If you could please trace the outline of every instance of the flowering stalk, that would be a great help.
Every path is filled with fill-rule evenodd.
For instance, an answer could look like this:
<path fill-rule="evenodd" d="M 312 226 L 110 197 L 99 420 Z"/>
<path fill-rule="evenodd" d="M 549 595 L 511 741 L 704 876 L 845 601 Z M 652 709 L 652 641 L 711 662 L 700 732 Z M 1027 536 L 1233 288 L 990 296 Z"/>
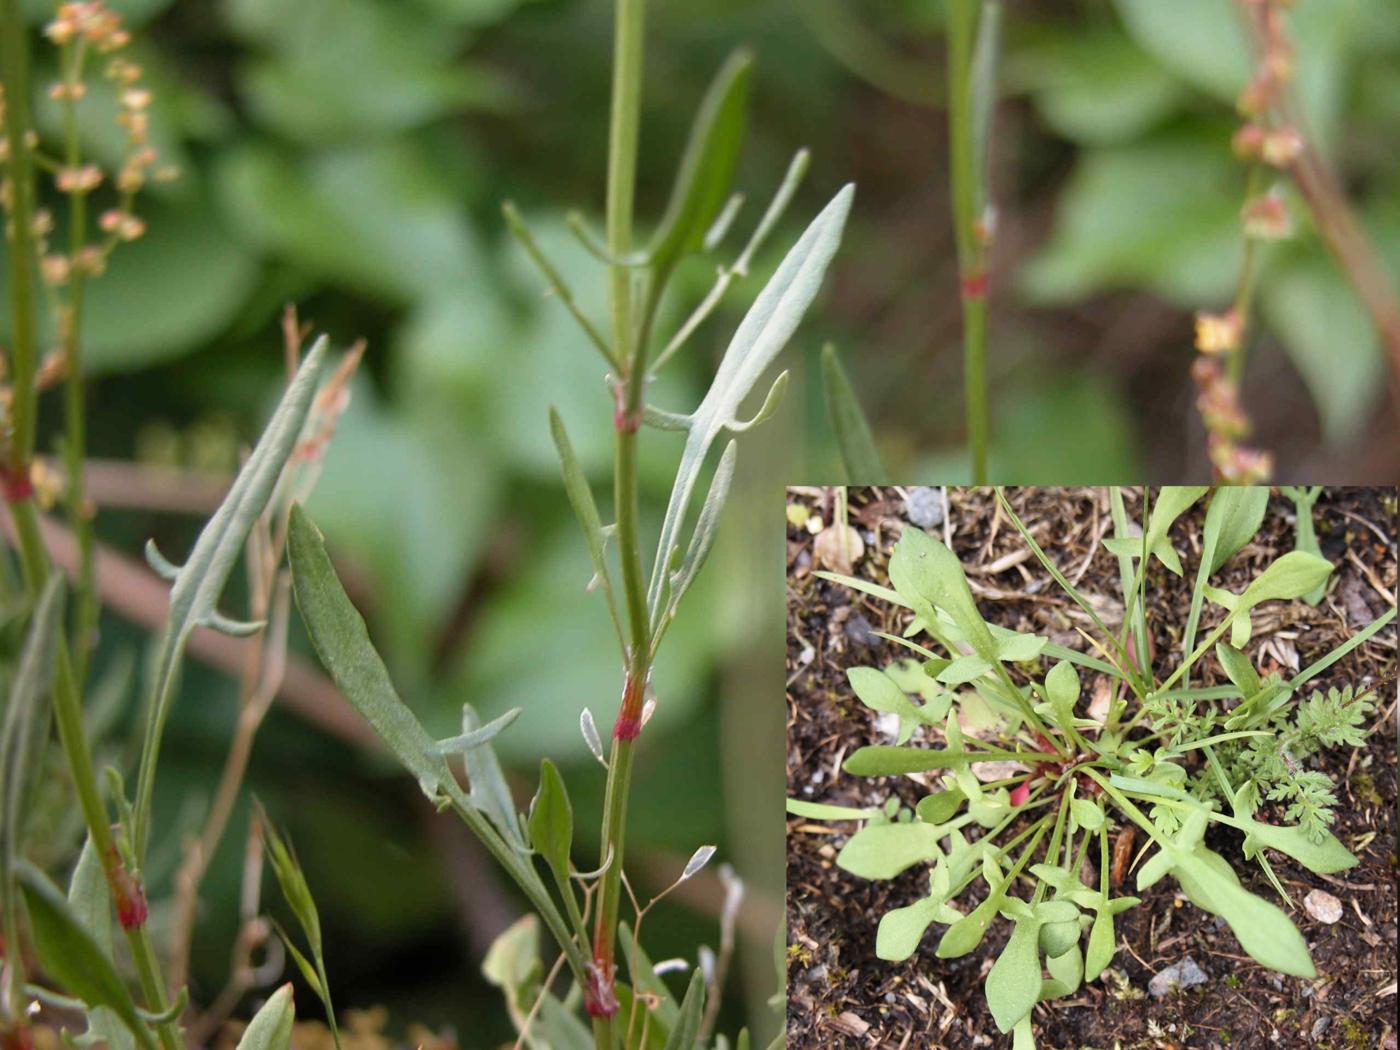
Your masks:
<path fill-rule="evenodd" d="M 94 578 L 92 507 L 84 495 L 85 395 L 82 367 L 82 321 L 86 280 L 102 274 L 116 245 L 142 236 L 146 225 L 133 211 L 134 200 L 157 156 L 147 142 L 149 91 L 141 85 L 141 68 L 117 55 L 131 42 L 119 16 L 99 3 L 70 3 L 61 5 L 44 33 L 59 49 L 60 79 L 51 86 L 48 94 L 61 107 L 63 155 L 55 173 L 56 188 L 68 201 L 66 254 L 51 253 L 47 244 L 54 220 L 44 211 L 35 216 L 43 276 L 59 342 L 56 368 L 65 374 L 65 435 L 63 456 L 66 479 L 66 508 L 78 545 L 80 557 L 73 634 L 75 673 L 81 689 L 95 635 L 99 610 Z M 119 206 L 102 213 L 98 224 L 105 237 L 89 244 L 89 198 L 105 179 L 97 165 L 84 163 L 78 127 L 78 108 L 88 94 L 87 63 L 93 56 L 109 56 L 104 75 L 117 87 L 120 106 L 117 122 L 128 140 L 128 156 L 116 178 Z"/>
<path fill-rule="evenodd" d="M 1251 165 L 1241 217 L 1245 250 L 1231 306 L 1221 314 L 1202 312 L 1197 315 L 1195 346 L 1201 355 L 1192 365 L 1192 375 L 1200 391 L 1197 404 L 1208 433 L 1208 452 L 1218 481 L 1252 485 L 1267 480 L 1273 469 L 1273 455 L 1243 444 L 1253 427 L 1240 402 L 1239 388 L 1242 382 L 1261 244 L 1291 237 L 1293 228 L 1281 193 L 1264 185 L 1271 170 L 1288 171 L 1302 151 L 1302 138 L 1295 126 L 1278 119 L 1274 106 L 1294 74 L 1293 52 L 1283 33 L 1280 5 L 1276 0 L 1247 0 L 1246 17 L 1266 26 L 1256 72 L 1239 96 L 1237 107 L 1245 122 L 1233 137 L 1234 154 Z"/>

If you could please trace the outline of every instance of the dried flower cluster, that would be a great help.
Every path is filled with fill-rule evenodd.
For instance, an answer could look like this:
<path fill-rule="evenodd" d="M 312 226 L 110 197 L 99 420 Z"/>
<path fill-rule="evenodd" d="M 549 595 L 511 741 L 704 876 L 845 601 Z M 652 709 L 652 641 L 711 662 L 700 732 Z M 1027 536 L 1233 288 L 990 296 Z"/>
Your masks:
<path fill-rule="evenodd" d="M 1260 244 L 1292 237 L 1293 224 L 1280 187 L 1264 185 L 1270 170 L 1289 170 L 1306 146 L 1298 127 L 1281 119 L 1281 100 L 1295 72 L 1295 54 L 1284 30 L 1283 17 L 1292 0 L 1241 0 L 1245 17 L 1256 23 L 1261 44 L 1255 71 L 1236 102 L 1244 122 L 1233 138 L 1234 155 L 1251 165 L 1247 198 L 1240 215 L 1246 251 L 1232 305 L 1222 313 L 1201 312 L 1197 315 L 1195 347 L 1199 354 L 1191 369 L 1199 391 L 1197 405 L 1208 434 L 1208 452 L 1219 480 L 1250 485 L 1267 480 L 1273 471 L 1272 455 L 1244 444 L 1252 425 L 1240 402 L 1239 386 Z"/>

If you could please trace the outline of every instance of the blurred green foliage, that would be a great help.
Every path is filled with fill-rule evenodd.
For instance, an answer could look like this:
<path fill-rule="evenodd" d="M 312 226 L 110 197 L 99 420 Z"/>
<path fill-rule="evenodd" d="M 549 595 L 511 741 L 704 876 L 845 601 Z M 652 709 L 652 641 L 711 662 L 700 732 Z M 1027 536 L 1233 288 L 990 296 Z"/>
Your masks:
<path fill-rule="evenodd" d="M 607 731 L 620 685 L 600 599 L 587 593 L 588 559 L 560 488 L 545 412 L 558 406 L 586 471 L 601 479 L 609 463 L 611 404 L 595 355 L 504 231 L 497 206 L 515 198 L 587 309 L 601 317 L 604 273 L 564 229 L 565 210 L 602 211 L 611 5 L 593 0 L 112 0 L 141 31 L 137 48 L 156 92 L 151 122 L 183 176 L 147 201 L 148 237 L 116 255 L 87 309 L 94 455 L 233 465 L 282 380 L 277 314 L 288 300 L 341 344 L 363 336 L 371 346 L 311 509 L 343 563 L 402 693 L 434 733 L 451 735 L 464 698 L 488 718 L 515 704 L 526 712 L 498 744 L 513 769 L 531 771 L 542 753 L 570 766 L 580 845 L 595 837 L 602 779 L 576 728 L 585 704 Z M 773 663 L 777 636 L 755 629 L 758 551 L 781 557 L 763 483 L 834 471 L 815 348 L 835 340 L 895 476 L 962 473 L 956 316 L 941 110 L 891 98 L 891 86 L 928 101 L 942 81 L 939 0 L 677 0 L 652 5 L 639 192 L 641 216 L 656 221 L 697 99 L 728 50 L 743 42 L 757 51 L 748 143 L 740 168 L 750 222 L 799 144 L 813 148 L 813 173 L 764 260 L 650 395 L 663 408 L 691 409 L 705 373 L 798 222 L 851 176 L 861 189 L 832 286 L 809 318 L 793 393 L 763 454 L 741 468 L 735 520 L 657 667 L 658 713 L 638 770 L 632 842 L 638 856 L 681 855 L 707 840 L 763 866 L 743 872 L 759 890 L 781 894 L 781 856 L 738 841 L 780 829 L 778 680 L 724 670 Z M 1190 312 L 1226 300 L 1238 266 L 1244 175 L 1228 146 L 1249 54 L 1224 0 L 1031 0 L 1010 10 L 994 178 L 1006 228 L 993 300 L 993 474 L 999 481 L 1100 482 L 1138 476 L 1145 462 L 1203 473 L 1179 437 L 1196 425 L 1189 404 Z M 250 783 L 296 840 L 322 911 L 338 1002 L 354 1007 L 382 997 L 401 1017 L 469 1026 L 500 1011 L 451 924 L 453 885 L 401 785 L 380 765 L 276 711 L 259 739 Z M 1304 107 L 1319 143 L 1353 192 L 1364 222 L 1400 273 L 1400 22 L 1389 0 L 1300 0 L 1294 23 Z M 1372 328 L 1294 198 L 1301 236 L 1268 252 L 1261 288 L 1265 360 L 1283 352 L 1295 373 L 1285 420 L 1307 436 L 1313 412 L 1335 463 L 1375 433 L 1382 365 Z M 229 737 L 236 688 L 224 677 L 194 665 L 174 716 L 160 817 L 167 828 L 198 815 Z M 222 983 L 237 896 L 237 832 L 211 873 L 195 969 L 206 993 Z M 195 522 L 125 510 L 99 517 L 100 537 L 131 552 L 153 532 L 172 556 L 186 549 Z M 654 958 L 715 938 L 714 913 L 671 906 L 648 922 Z M 679 440 L 650 432 L 641 446 L 645 527 L 655 531 Z M 1174 320 L 1142 347 L 1116 319 L 1122 295 Z M 713 262 L 699 259 L 678 272 L 668 308 L 686 308 L 710 285 Z M 716 761 L 720 741 L 771 736 L 772 764 Z M 143 643 L 142 633 L 108 613 L 100 667 Z M 97 157 L 115 148 L 97 98 L 84 138 Z M 851 68 L 882 71 L 874 88 Z M 1250 403 L 1273 395 L 1245 384 Z"/>

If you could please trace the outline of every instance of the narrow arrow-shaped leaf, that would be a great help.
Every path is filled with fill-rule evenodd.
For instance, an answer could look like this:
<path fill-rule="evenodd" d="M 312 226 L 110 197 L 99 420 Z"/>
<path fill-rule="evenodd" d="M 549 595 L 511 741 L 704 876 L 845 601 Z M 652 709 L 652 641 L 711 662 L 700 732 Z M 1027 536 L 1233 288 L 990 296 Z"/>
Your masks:
<path fill-rule="evenodd" d="M 322 336 L 312 347 L 286 391 L 257 444 L 221 504 L 201 532 L 184 566 L 177 570 L 171 589 L 167 624 L 156 663 L 138 777 L 133 834 L 139 855 L 144 853 L 159 750 L 186 644 L 194 629 L 217 618 L 216 604 L 256 520 L 265 510 L 285 466 L 294 451 L 311 406 L 329 341 Z"/>
<path fill-rule="evenodd" d="M 791 337 L 819 289 L 825 271 L 838 246 L 853 197 L 853 187 L 847 186 L 825 207 L 786 256 L 741 323 L 727 349 L 712 384 L 693 416 L 664 519 L 648 592 L 648 605 L 654 626 L 662 608 L 662 595 L 669 581 L 667 567 L 672 551 L 678 546 L 680 533 L 698 478 L 709 449 L 722 430 L 739 421 L 737 415 L 740 405 Z"/>

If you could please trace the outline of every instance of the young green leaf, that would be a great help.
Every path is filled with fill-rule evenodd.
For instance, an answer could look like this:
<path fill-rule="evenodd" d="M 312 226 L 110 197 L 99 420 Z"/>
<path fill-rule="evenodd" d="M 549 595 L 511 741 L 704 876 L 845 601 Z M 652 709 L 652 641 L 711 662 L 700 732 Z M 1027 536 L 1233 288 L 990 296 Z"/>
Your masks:
<path fill-rule="evenodd" d="M 995 1022 L 1002 1033 L 1008 1032 L 1031 1010 L 1039 996 L 1041 984 L 1041 970 L 1038 941 L 1040 923 L 1037 918 L 1017 919 L 1008 943 L 988 974 L 985 984 L 985 994 Z"/>
<path fill-rule="evenodd" d="M 654 627 L 661 614 L 672 552 L 679 546 L 679 537 L 697 480 L 709 449 L 722 430 L 739 425 L 738 408 L 793 333 L 814 298 L 839 242 L 852 202 L 854 188 L 847 186 L 835 196 L 790 250 L 748 312 L 728 346 L 712 384 L 691 418 L 687 438 L 665 515 L 648 590 L 648 606 Z"/>
<path fill-rule="evenodd" d="M 110 890 L 90 837 L 87 837 L 70 881 L 68 896 L 68 904 L 75 918 L 92 936 L 100 951 L 111 958 L 113 946 Z M 88 1012 L 88 1036 L 103 1043 L 111 1050 L 134 1050 L 135 1044 L 131 1033 L 111 1008 L 99 1005 Z"/>
<path fill-rule="evenodd" d="M 683 255 L 698 251 L 728 198 L 744 135 L 748 85 L 753 65 L 752 55 L 745 50 L 732 54 L 716 75 L 706 93 L 694 121 L 665 212 L 659 224 L 649 252 L 651 266 L 664 276 Z"/>
<path fill-rule="evenodd" d="M 520 823 L 514 800 L 493 746 L 488 741 L 464 750 L 463 756 L 469 787 L 469 797 L 472 804 L 489 818 L 506 841 L 521 849 L 526 847 L 525 835 Z M 472 705 L 463 704 L 462 726 L 464 735 L 474 734 L 481 726 L 481 722 Z"/>
<path fill-rule="evenodd" d="M 860 820 L 872 818 L 879 813 L 879 809 L 866 809 L 807 802 L 789 798 L 786 802 L 786 811 L 794 815 L 810 819 L 831 820 Z"/>
<path fill-rule="evenodd" d="M 828 418 L 848 482 L 874 485 L 887 483 L 888 475 L 875 444 L 869 423 L 834 345 L 828 343 L 822 349 L 821 366 Z"/>
<path fill-rule="evenodd" d="M 550 428 L 560 461 L 567 496 L 583 530 L 590 555 L 595 578 L 602 587 L 617 636 L 625 649 L 625 636 L 606 560 L 606 537 L 591 488 L 578 460 L 559 413 L 551 405 L 550 412 Z"/>
<path fill-rule="evenodd" d="M 899 728 L 897 742 L 900 746 L 907 743 L 917 725 L 927 720 L 902 689 L 885 672 L 869 667 L 854 667 L 847 670 L 847 677 L 857 697 L 873 711 L 894 713 L 899 716 Z"/>
<path fill-rule="evenodd" d="M 1183 575 L 1179 558 L 1170 544 L 1168 534 L 1176 519 L 1205 494 L 1209 488 L 1204 486 L 1163 486 L 1159 491 L 1157 500 L 1151 511 L 1151 519 L 1147 527 L 1146 547 L 1165 566 L 1177 576 Z"/>
<path fill-rule="evenodd" d="M 878 958 L 893 961 L 901 961 L 910 957 L 917 948 L 927 927 L 933 922 L 954 923 L 962 919 L 963 915 L 947 904 L 946 893 L 935 892 L 909 906 L 889 911 L 881 919 L 877 933 L 876 954 Z"/>
<path fill-rule="evenodd" d="M 1101 806 L 1092 800 L 1083 798 L 1076 798 L 1071 801 L 1071 813 L 1078 828 L 1090 831 L 1096 831 L 1103 826 L 1105 818 Z"/>
<path fill-rule="evenodd" d="M 941 939 L 935 954 L 940 958 L 956 958 L 965 955 L 977 947 L 983 938 L 988 927 L 997 914 L 998 908 L 1004 896 L 1004 888 L 997 888 L 989 897 L 961 919 L 951 925 Z"/>
<path fill-rule="evenodd" d="M 311 406 L 329 342 L 322 336 L 312 347 L 286 391 L 262 435 L 222 503 L 201 532 L 184 566 L 174 572 L 167 623 L 156 662 L 139 769 L 133 835 L 138 854 L 142 856 L 149 830 L 150 810 L 160 744 L 187 642 L 197 626 L 228 627 L 230 623 L 217 612 L 216 604 L 255 522 L 265 509 L 285 466 L 294 451 Z M 174 570 L 162 557 L 157 564 Z"/>
<path fill-rule="evenodd" d="M 532 846 L 545 860 L 561 884 L 567 883 L 570 875 L 570 858 L 573 830 L 573 813 L 564 782 L 552 760 L 545 758 L 541 762 L 540 785 L 529 810 L 528 827 Z"/>
<path fill-rule="evenodd" d="M 920 820 L 932 824 L 941 824 L 950 819 L 966 799 L 965 794 L 959 789 L 954 787 L 926 796 L 917 803 L 916 811 Z"/>
<path fill-rule="evenodd" d="M 343 695 L 367 721 L 395 757 L 415 777 L 425 794 L 436 802 L 456 784 L 436 743 L 395 691 L 386 668 L 371 642 L 363 619 L 348 598 L 325 549 L 323 536 L 298 504 L 291 510 L 288 546 L 295 596 L 317 655 Z"/>
<path fill-rule="evenodd" d="M 1274 825 L 1239 817 L 1245 823 L 1246 839 L 1244 845 L 1245 856 L 1251 860 L 1261 846 L 1274 849 L 1287 855 L 1317 873 L 1330 874 L 1355 866 L 1359 860 L 1332 834 L 1324 830 L 1320 832 L 1320 840 L 1316 840 L 1303 827 Z"/>
<path fill-rule="evenodd" d="M 1295 502 L 1295 549 L 1321 557 L 1321 550 L 1316 537 L 1313 515 L 1313 508 L 1321 491 L 1321 487 L 1284 487 L 1283 492 Z M 1303 596 L 1303 600 L 1313 607 L 1319 604 L 1325 592 L 1325 582 L 1318 585 L 1314 590 Z"/>
<path fill-rule="evenodd" d="M 720 518 L 734 477 L 737 442 L 731 439 L 727 444 L 715 471 L 709 491 L 703 504 L 686 553 L 680 565 L 671 576 L 667 609 L 660 622 L 663 627 L 675 613 L 681 598 L 691 585 L 709 554 L 717 537 Z"/>
<path fill-rule="evenodd" d="M 704 1009 L 706 994 L 706 985 L 704 973 L 697 967 L 693 972 L 679 1011 L 677 1019 L 665 1044 L 665 1050 L 692 1050 L 697 1039 Z"/>
<path fill-rule="evenodd" d="M 1080 987 L 1084 976 L 1084 957 L 1078 942 L 1079 929 L 1076 922 L 1072 934 L 1073 940 L 1065 950 L 1057 954 L 1047 953 L 1046 966 L 1051 975 L 1051 979 L 1042 983 L 1040 999 L 1048 999 L 1071 995 Z M 1042 944 L 1045 938 L 1045 927 L 1042 927 Z"/>
<path fill-rule="evenodd" d="M 1280 972 L 1307 978 L 1315 977 L 1316 973 L 1306 943 L 1297 928 L 1281 909 L 1244 889 L 1223 858 L 1201 845 L 1173 871 L 1194 903 L 1224 918 L 1247 953 L 1257 961 Z"/>
<path fill-rule="evenodd" d="M 950 768 L 955 769 L 964 768 L 972 761 L 993 760 L 1018 757 L 1012 753 L 998 752 L 976 752 L 950 748 L 941 750 L 875 745 L 870 745 L 859 749 L 844 761 L 843 768 L 849 774 L 863 776 L 886 776 Z"/>
<path fill-rule="evenodd" d="M 1182 650 L 1187 653 L 1193 652 L 1208 577 L 1213 574 L 1257 533 L 1268 504 L 1269 491 L 1268 487 L 1230 486 L 1216 490 L 1207 509 L 1202 541 L 1202 550 L 1183 639 Z M 1188 676 L 1184 684 L 1189 684 Z"/>
<path fill-rule="evenodd" d="M 292 984 L 286 983 L 279 988 L 264 1004 L 254 1016 L 237 1045 L 237 1050 L 290 1050 L 293 1025 L 295 1018 Z"/>
<path fill-rule="evenodd" d="M 1207 512 L 1203 536 L 1202 562 L 1207 566 L 1206 575 L 1212 575 L 1251 540 L 1258 531 L 1267 508 L 1269 492 L 1268 487 L 1252 486 L 1230 486 L 1216 489 Z"/>
<path fill-rule="evenodd" d="M 339 581 L 325 548 L 322 535 L 298 504 L 290 513 L 288 548 L 295 595 L 315 651 L 341 691 L 435 804 L 451 806 L 526 893 L 565 953 L 577 978 L 582 979 L 587 965 L 560 910 L 524 856 L 525 842 L 510 794 L 490 743 L 470 748 L 463 756 L 472 791 L 469 798 L 459 787 L 438 747 L 395 691 L 382 660 L 373 647 L 364 622 Z M 463 735 L 474 734 L 481 726 L 470 705 L 463 705 Z"/>
<path fill-rule="evenodd" d="M 1217 658 L 1230 681 L 1241 690 L 1242 697 L 1246 699 L 1253 697 L 1260 691 L 1261 683 L 1253 664 L 1243 652 L 1231 645 L 1221 642 L 1216 645 Z"/>
<path fill-rule="evenodd" d="M 61 892 L 42 872 L 27 861 L 21 860 L 15 864 L 14 875 L 24 897 L 36 953 L 46 972 L 63 991 L 83 1001 L 89 1008 L 106 1007 L 116 1015 L 144 1050 L 153 1050 L 155 1043 L 150 1031 L 140 1019 L 135 1005 L 111 961 L 93 935 L 75 915 Z"/>
<path fill-rule="evenodd" d="M 28 799 L 36 775 L 30 764 L 39 766 L 49 725 L 46 710 L 41 707 L 53 677 L 55 643 L 61 633 L 63 597 L 62 574 L 52 573 L 35 605 L 13 680 L 7 683 L 9 693 L 0 732 L 0 906 L 7 920 L 1 929 L 17 931 L 18 925 L 10 922 L 18 905 L 12 871 L 21 854 L 21 840 L 29 815 Z"/>
<path fill-rule="evenodd" d="M 1291 600 L 1303 597 L 1326 581 L 1333 569 L 1330 563 L 1314 554 L 1296 550 L 1285 554 L 1270 564 L 1240 595 L 1241 604 L 1249 610 L 1266 600 Z"/>
<path fill-rule="evenodd" d="M 977 655 L 990 665 L 1000 660 L 999 648 L 977 608 L 958 557 L 939 541 L 916 527 L 904 528 L 889 565 L 890 578 L 896 590 L 910 603 L 918 601 L 935 607 L 948 615 Z"/>
<path fill-rule="evenodd" d="M 933 826 L 919 822 L 867 825 L 854 835 L 837 855 L 836 864 L 843 869 L 866 879 L 890 879 L 915 864 L 933 859 L 942 853 L 937 843 L 942 834 Z"/>
<path fill-rule="evenodd" d="M 309 884 L 292 847 L 279 833 L 259 803 L 256 809 L 259 829 L 276 879 L 283 896 L 302 929 L 311 951 L 311 960 L 303 954 L 285 931 L 278 925 L 278 933 L 308 983 L 324 1005 L 334 1043 L 339 1050 L 340 1037 L 325 964 L 319 915 Z"/>

